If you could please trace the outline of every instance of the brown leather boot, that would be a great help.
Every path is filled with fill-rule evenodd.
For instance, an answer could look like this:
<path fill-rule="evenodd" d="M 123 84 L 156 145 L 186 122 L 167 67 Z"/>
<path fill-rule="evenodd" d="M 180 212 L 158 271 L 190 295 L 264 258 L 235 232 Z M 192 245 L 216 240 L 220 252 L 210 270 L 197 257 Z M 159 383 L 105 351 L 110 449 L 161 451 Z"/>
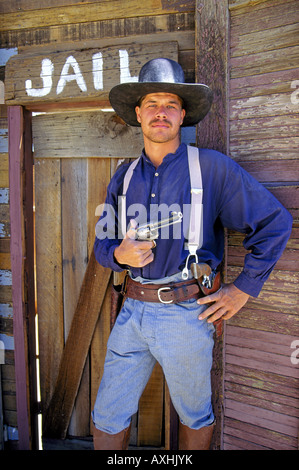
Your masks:
<path fill-rule="evenodd" d="M 186 426 L 179 422 L 179 450 L 209 450 L 212 436 L 214 427 L 214 424 L 197 430 L 192 429 Z"/>
<path fill-rule="evenodd" d="M 116 434 L 109 434 L 102 431 L 98 429 L 94 426 L 93 435 L 94 450 L 127 450 L 128 448 L 130 435 L 131 425 L 129 427 Z"/>

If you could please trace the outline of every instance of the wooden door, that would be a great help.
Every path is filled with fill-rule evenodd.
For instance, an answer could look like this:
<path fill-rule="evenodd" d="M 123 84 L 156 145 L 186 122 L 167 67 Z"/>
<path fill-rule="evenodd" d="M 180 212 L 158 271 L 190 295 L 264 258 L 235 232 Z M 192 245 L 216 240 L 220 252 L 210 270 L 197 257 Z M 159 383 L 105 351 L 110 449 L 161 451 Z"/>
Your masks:
<path fill-rule="evenodd" d="M 67 428 L 60 430 L 60 436 L 90 436 L 91 426 L 90 415 L 102 374 L 107 342 L 110 330 L 110 289 L 113 278 L 110 271 L 98 266 L 90 268 L 93 258 L 93 249 L 97 207 L 104 202 L 107 186 L 117 166 L 126 159 L 138 156 L 142 147 L 141 130 L 125 126 L 114 113 L 90 110 L 85 112 L 74 112 L 50 114 L 40 114 L 33 117 L 35 192 L 36 277 L 41 397 L 44 421 L 50 420 L 48 412 L 58 387 L 72 388 L 75 380 L 69 379 L 68 385 L 62 384 L 60 365 L 66 361 L 66 374 L 77 374 L 80 384 Z M 132 443 L 139 446 L 152 445 L 160 447 L 168 440 L 167 433 L 162 435 L 164 393 L 167 394 L 161 369 L 157 366 L 140 402 L 138 421 L 138 426 L 132 434 Z M 86 346 L 73 324 L 78 313 L 78 302 L 87 269 L 102 269 L 96 273 L 103 278 L 98 285 L 99 292 L 90 291 L 93 305 L 98 303 L 95 329 L 87 330 L 90 317 L 86 315 L 86 323 L 81 326 L 91 338 L 87 356 L 81 372 L 77 370 L 77 361 Z M 65 357 L 67 340 L 71 330 L 78 339 Z M 51 436 L 51 425 L 50 421 L 42 423 Z M 61 417 L 55 411 L 55 427 Z M 65 389 L 66 394 L 75 392 Z M 169 405 L 165 410 L 169 414 Z"/>

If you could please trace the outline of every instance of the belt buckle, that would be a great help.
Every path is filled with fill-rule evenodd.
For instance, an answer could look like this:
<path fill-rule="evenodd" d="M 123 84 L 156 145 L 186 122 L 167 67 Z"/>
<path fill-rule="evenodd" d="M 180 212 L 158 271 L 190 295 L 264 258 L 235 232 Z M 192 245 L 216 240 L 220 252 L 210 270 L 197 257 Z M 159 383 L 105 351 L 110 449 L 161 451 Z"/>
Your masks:
<path fill-rule="evenodd" d="M 167 291 L 172 290 L 171 287 L 166 287 L 168 286 L 159 288 L 157 292 L 158 298 L 161 303 L 168 304 L 173 303 L 173 300 L 167 301 L 165 301 L 161 298 L 160 293 L 163 291 Z"/>

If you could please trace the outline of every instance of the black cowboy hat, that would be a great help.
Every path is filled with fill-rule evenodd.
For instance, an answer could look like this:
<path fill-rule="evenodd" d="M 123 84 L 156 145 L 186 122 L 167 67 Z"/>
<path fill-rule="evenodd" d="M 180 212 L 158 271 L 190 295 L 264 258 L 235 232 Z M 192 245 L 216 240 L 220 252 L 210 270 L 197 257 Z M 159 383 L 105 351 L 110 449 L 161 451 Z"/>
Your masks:
<path fill-rule="evenodd" d="M 136 117 L 135 108 L 142 97 L 148 94 L 161 92 L 177 94 L 183 101 L 183 107 L 186 113 L 182 126 L 190 126 L 194 125 L 203 119 L 210 109 L 212 102 L 212 92 L 209 87 L 203 84 L 195 84 L 185 83 L 184 73 L 180 65 L 171 59 L 159 58 L 147 62 L 141 69 L 139 75 L 138 82 L 126 83 L 120 84 L 112 88 L 109 95 L 109 99 L 112 106 L 118 115 L 128 124 L 132 126 L 141 126 Z"/>

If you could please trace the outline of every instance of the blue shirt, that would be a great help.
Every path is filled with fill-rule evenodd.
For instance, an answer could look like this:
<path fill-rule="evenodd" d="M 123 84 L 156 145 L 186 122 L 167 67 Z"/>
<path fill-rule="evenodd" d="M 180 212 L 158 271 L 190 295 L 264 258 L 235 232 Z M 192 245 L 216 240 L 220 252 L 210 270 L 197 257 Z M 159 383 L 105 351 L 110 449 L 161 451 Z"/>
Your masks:
<path fill-rule="evenodd" d="M 203 244 L 197 253 L 200 262 L 208 263 L 213 270 L 221 263 L 224 252 L 224 227 L 246 234 L 243 245 L 250 252 L 245 256 L 243 270 L 234 282 L 239 289 L 252 296 L 257 297 L 264 283 L 269 276 L 285 247 L 292 228 L 292 219 L 289 213 L 277 200 L 273 195 L 230 158 L 216 151 L 200 148 L 200 162 L 203 184 Z M 188 213 L 186 209 L 191 199 L 191 191 L 186 144 L 181 144 L 175 153 L 166 155 L 157 170 L 143 152 L 133 174 L 127 193 L 127 210 L 132 213 L 127 214 L 127 222 L 136 217 L 139 222 L 143 221 L 142 216 L 150 220 L 150 216 L 159 208 L 168 208 L 172 210 L 182 208 L 184 225 L 170 227 L 169 237 L 158 238 L 154 254 L 154 261 L 142 268 L 130 268 L 133 277 L 141 277 L 154 280 L 169 276 L 182 271 L 189 253 L 186 244 L 186 224 L 188 225 Z M 94 247 L 96 259 L 103 266 L 119 272 L 125 267 L 118 265 L 113 255 L 115 247 L 122 242 L 118 237 L 118 198 L 122 193 L 124 176 L 129 164 L 120 166 L 112 178 L 107 190 L 106 205 L 112 209 L 108 219 L 106 210 L 102 214 L 97 225 L 97 234 Z M 146 210 L 147 215 L 135 213 L 136 203 L 141 204 Z M 111 212 L 116 218 L 111 227 Z"/>

